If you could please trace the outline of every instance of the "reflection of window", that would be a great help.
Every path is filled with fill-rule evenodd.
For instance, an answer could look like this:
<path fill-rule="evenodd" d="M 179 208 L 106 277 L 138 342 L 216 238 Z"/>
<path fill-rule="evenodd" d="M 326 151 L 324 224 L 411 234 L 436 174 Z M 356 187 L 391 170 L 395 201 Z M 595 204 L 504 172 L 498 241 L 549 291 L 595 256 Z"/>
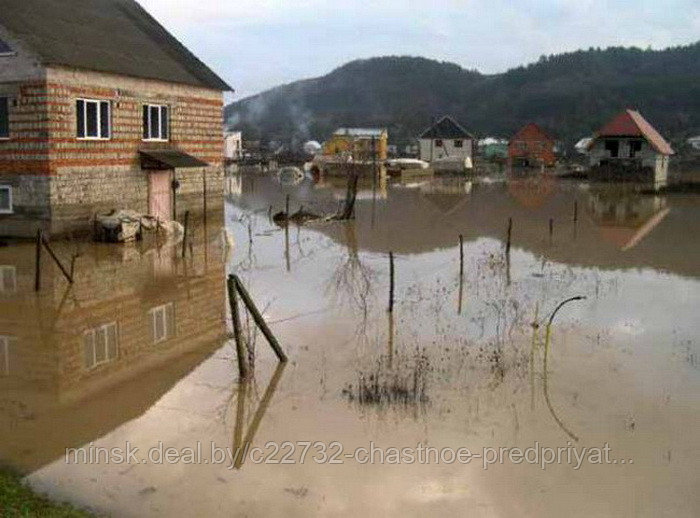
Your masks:
<path fill-rule="evenodd" d="M 143 105 L 143 140 L 168 140 L 168 125 L 169 121 L 168 112 L 168 107 L 161 105 Z"/>
<path fill-rule="evenodd" d="M 11 186 L 7 185 L 0 185 L 0 214 L 11 214 L 13 211 L 12 190 Z"/>
<path fill-rule="evenodd" d="M 457 148 L 462 148 L 463 146 L 463 140 L 459 139 L 455 140 L 454 141 L 454 147 Z"/>
<path fill-rule="evenodd" d="M 10 135 L 9 134 L 9 97 L 0 97 L 0 139 L 8 139 Z"/>
<path fill-rule="evenodd" d="M 0 265 L 0 292 L 15 292 L 17 287 L 16 276 L 16 270 L 15 266 L 9 265 Z"/>
<path fill-rule="evenodd" d="M 10 336 L 0 336 L 0 375 L 5 376 L 9 375 L 10 371 L 9 356 L 9 349 Z"/>
<path fill-rule="evenodd" d="M 151 327 L 153 343 L 158 343 L 174 337 L 175 333 L 175 324 L 174 303 L 169 303 L 164 305 L 153 308 L 150 310 L 151 318 Z"/>
<path fill-rule="evenodd" d="M 435 146 L 437 147 L 441 147 L 443 146 L 443 142 L 442 139 L 436 139 L 435 142 Z"/>
<path fill-rule="evenodd" d="M 85 368 L 90 369 L 116 359 L 118 352 L 118 342 L 117 323 L 113 322 L 86 331 L 83 336 Z"/>
<path fill-rule="evenodd" d="M 109 139 L 111 135 L 111 106 L 110 101 L 102 100 L 77 99 L 76 104 L 76 108 L 77 130 L 76 134 L 79 139 Z"/>

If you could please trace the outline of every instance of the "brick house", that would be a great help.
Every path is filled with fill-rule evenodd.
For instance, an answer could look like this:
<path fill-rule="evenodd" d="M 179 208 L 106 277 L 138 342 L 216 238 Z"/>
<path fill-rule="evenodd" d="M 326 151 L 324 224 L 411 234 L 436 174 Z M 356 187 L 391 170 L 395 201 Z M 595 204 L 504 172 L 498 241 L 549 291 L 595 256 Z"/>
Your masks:
<path fill-rule="evenodd" d="M 53 234 L 87 230 L 96 213 L 125 207 L 171 220 L 187 209 L 202 210 L 204 194 L 221 198 L 223 179 L 223 93 L 232 89 L 172 36 L 134 0 L 64 0 L 56 3 L 37 0 L 4 0 L 0 16 L 0 235 L 28 236 L 40 227 Z"/>
<path fill-rule="evenodd" d="M 517 165 L 530 167 L 543 165 L 546 167 L 551 167 L 555 165 L 556 159 L 555 148 L 556 144 L 555 139 L 536 124 L 530 123 L 519 130 L 511 139 L 508 145 L 508 159 L 511 165 Z"/>

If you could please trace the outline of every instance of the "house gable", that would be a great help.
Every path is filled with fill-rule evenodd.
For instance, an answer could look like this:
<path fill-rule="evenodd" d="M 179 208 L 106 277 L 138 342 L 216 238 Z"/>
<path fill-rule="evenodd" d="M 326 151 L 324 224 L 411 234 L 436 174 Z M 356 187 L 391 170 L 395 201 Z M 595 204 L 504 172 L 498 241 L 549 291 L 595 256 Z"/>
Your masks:
<path fill-rule="evenodd" d="M 469 133 L 450 116 L 443 116 L 440 120 L 428 128 L 420 135 L 419 139 L 473 139 L 473 136 Z"/>

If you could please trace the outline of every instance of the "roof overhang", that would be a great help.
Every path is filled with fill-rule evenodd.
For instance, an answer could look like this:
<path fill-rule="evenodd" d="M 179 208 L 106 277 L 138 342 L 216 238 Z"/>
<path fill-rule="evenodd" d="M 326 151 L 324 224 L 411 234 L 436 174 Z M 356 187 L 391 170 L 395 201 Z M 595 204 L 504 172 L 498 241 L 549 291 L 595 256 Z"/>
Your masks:
<path fill-rule="evenodd" d="M 159 149 L 157 150 L 140 150 L 141 163 L 142 169 L 155 170 L 162 170 L 180 168 L 187 168 L 206 167 L 210 164 L 180 150 L 172 149 Z"/>

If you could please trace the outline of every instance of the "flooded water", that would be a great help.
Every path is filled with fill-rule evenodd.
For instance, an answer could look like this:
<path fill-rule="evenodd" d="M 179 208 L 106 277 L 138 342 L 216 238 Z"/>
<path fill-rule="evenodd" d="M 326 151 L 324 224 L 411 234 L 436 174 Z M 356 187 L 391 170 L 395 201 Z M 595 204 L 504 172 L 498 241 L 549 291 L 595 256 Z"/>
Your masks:
<path fill-rule="evenodd" d="M 34 247 L 27 244 L 0 248 L 3 277 L 0 322 L 0 459 L 25 471 L 34 488 L 114 516 L 389 516 L 469 515 L 474 516 L 695 516 L 700 515 L 698 429 L 700 418 L 697 309 L 700 304 L 700 201 L 697 197 L 640 195 L 632 186 L 590 185 L 545 176 L 495 181 L 444 178 L 362 182 L 352 222 L 320 221 L 281 229 L 270 216 L 286 206 L 325 215 L 335 212 L 346 196 L 343 180 L 281 185 L 274 176 L 235 178 L 224 221 L 234 246 L 227 252 L 220 221 L 196 226 L 193 245 L 183 253 L 179 244 L 156 247 L 56 244 L 57 254 L 67 261 L 78 250 L 72 288 L 45 257 L 40 296 L 34 293 Z M 239 275 L 291 360 L 282 366 L 246 314 L 242 323 L 255 367 L 254 379 L 240 383 L 228 319 L 224 280 L 227 272 Z M 133 448 L 130 459 L 100 458 L 98 449 Z M 394 253 L 395 303 L 389 314 L 389 251 Z M 88 456 L 80 462 L 66 462 L 65 448 L 82 447 Z M 571 297 L 586 297 L 563 305 L 548 328 L 550 316 L 559 303 Z M 512 222 L 510 253 L 504 247 L 510 217 Z M 463 236 L 464 267 L 461 277 L 459 235 Z M 226 459 L 226 451 L 251 453 Z"/>

